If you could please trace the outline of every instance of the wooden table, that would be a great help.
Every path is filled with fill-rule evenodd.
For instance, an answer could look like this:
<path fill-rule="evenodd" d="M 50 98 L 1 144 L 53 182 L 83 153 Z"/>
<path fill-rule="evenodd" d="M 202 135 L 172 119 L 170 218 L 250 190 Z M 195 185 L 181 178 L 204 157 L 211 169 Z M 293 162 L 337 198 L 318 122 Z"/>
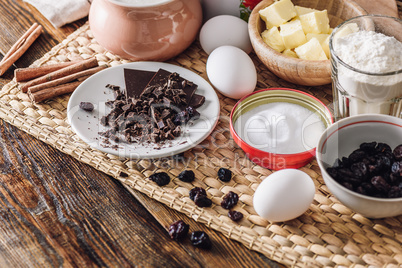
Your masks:
<path fill-rule="evenodd" d="M 279 267 L 266 257 L 253 251 L 194 221 L 139 193 L 130 193 L 116 180 L 66 155 L 5 122 L 0 119 L 0 267 L 129 267 L 133 266 L 152 267 Z M 35 8 L 21 0 L 1 0 L 0 11 L 0 46 L 1 58 L 17 39 L 36 21 L 44 27 L 44 32 L 28 51 L 15 65 L 19 67 L 26 67 L 39 58 L 85 22 L 86 18 L 59 29 L 53 27 Z M 213 239 L 213 249 L 209 251 L 196 249 L 188 242 L 178 243 L 171 240 L 166 230 L 171 223 L 181 218 L 190 224 L 190 230 L 205 230 Z M 13 78 L 13 67 L 0 78 L 0 88 Z"/>
<path fill-rule="evenodd" d="M 280 267 L 267 258 L 220 234 L 139 193 L 131 193 L 116 180 L 66 155 L 5 122 L 0 119 L 0 267 L 129 267 L 133 266 L 148 267 Z M 36 9 L 21 0 L 0 0 L 0 51 L 2 56 L 22 34 L 36 21 L 44 27 L 44 32 L 29 50 L 15 65 L 19 67 L 27 67 L 78 28 L 85 23 L 86 18 L 58 29 L 53 27 Z M 204 230 L 212 237 L 213 249 L 209 251 L 194 248 L 188 241 L 180 243 L 171 240 L 166 230 L 171 223 L 181 218 L 191 225 L 190 230 Z M 13 79 L 13 67 L 0 78 L 0 88 Z M 400 11 L 402 1 L 397 1 Z"/>

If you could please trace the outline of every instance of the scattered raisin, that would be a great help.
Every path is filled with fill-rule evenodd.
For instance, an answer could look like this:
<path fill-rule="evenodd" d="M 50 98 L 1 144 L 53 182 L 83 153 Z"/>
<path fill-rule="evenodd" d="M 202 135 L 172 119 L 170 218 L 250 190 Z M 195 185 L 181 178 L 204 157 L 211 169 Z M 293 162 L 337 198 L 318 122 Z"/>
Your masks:
<path fill-rule="evenodd" d="M 193 200 L 198 207 L 210 207 L 212 204 L 212 200 L 209 199 L 205 190 L 201 187 L 195 187 L 189 191 L 189 196 L 191 200 Z"/>
<path fill-rule="evenodd" d="M 184 222 L 185 221 L 179 220 L 170 225 L 169 230 L 169 234 L 171 238 L 177 241 L 183 240 L 186 236 L 188 233 L 189 229 L 189 225 Z"/>
<path fill-rule="evenodd" d="M 210 207 L 212 204 L 212 200 L 210 199 L 205 195 L 200 194 L 196 194 L 194 198 L 194 200 L 195 204 L 199 207 Z"/>
<path fill-rule="evenodd" d="M 194 200 L 196 195 L 199 194 L 206 196 L 207 195 L 205 189 L 204 189 L 200 187 L 196 187 L 192 189 L 189 192 L 189 197 L 193 202 Z"/>
<path fill-rule="evenodd" d="M 203 231 L 195 231 L 191 233 L 190 240 L 193 246 L 195 246 L 204 249 L 210 249 L 212 246 L 212 244 L 208 235 Z"/>
<path fill-rule="evenodd" d="M 218 171 L 218 177 L 221 181 L 225 182 L 229 182 L 230 181 L 232 176 L 232 172 L 228 169 L 224 168 L 220 168 Z"/>
<path fill-rule="evenodd" d="M 232 210 L 233 211 L 229 211 L 228 214 L 229 218 L 234 221 L 239 221 L 243 218 L 243 214 L 242 213 L 238 211 Z"/>
<path fill-rule="evenodd" d="M 191 170 L 185 170 L 181 172 L 178 176 L 179 180 L 183 181 L 184 182 L 190 182 L 194 181 L 195 177 L 195 175 L 193 171 Z"/>
<path fill-rule="evenodd" d="M 231 191 L 229 191 L 223 198 L 222 203 L 221 201 L 221 206 L 226 209 L 230 209 L 236 205 L 239 199 L 238 195 L 235 193 Z"/>
<path fill-rule="evenodd" d="M 160 173 L 155 173 L 150 176 L 149 179 L 156 183 L 158 186 L 162 186 L 166 185 L 170 182 L 170 178 L 168 174 L 164 172 L 158 172 Z"/>

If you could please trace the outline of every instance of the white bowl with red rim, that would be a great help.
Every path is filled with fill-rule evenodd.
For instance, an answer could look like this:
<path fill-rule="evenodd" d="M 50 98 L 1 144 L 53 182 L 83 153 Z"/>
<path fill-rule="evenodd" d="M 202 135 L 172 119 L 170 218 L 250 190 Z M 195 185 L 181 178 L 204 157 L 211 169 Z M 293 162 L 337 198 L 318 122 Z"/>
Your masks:
<path fill-rule="evenodd" d="M 231 111 L 230 118 L 230 131 L 233 138 L 236 143 L 245 153 L 250 160 L 263 167 L 275 170 L 279 170 L 287 168 L 299 168 L 306 165 L 315 157 L 316 146 L 307 148 L 301 152 L 289 153 L 278 153 L 257 148 L 256 144 L 252 144 L 235 130 L 235 122 L 244 114 L 262 105 L 269 103 L 289 103 L 296 104 L 309 110 L 313 113 L 318 115 L 320 119 L 323 123 L 325 128 L 332 124 L 333 118 L 328 108 L 319 100 L 313 96 L 305 92 L 293 89 L 283 88 L 271 88 L 260 90 L 247 95 L 238 101 Z"/>
<path fill-rule="evenodd" d="M 402 144 L 402 119 L 393 116 L 377 114 L 363 114 L 345 118 L 336 122 L 328 128 L 322 135 L 317 146 L 316 157 L 319 166 L 325 183 L 331 193 L 342 203 L 353 211 L 369 218 L 381 218 L 402 215 L 402 198 L 379 198 L 366 195 L 360 194 L 349 189 L 339 183 L 328 174 L 327 168 L 334 165 L 337 158 L 346 157 L 355 150 L 364 142 L 372 142 L 374 141 L 388 144 L 393 149 L 400 144 Z"/>

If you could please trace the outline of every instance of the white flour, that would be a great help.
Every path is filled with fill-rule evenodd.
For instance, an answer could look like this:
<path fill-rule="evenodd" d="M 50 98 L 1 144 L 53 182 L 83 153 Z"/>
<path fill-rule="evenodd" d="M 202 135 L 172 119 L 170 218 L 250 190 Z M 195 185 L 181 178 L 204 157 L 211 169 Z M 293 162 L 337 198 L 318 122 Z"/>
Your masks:
<path fill-rule="evenodd" d="M 339 58 L 347 64 L 361 71 L 380 74 L 399 71 L 402 67 L 402 43 L 392 37 L 371 31 L 359 31 L 343 37 L 335 39 L 334 47 L 335 51 Z M 355 98 L 350 98 L 350 115 L 366 113 L 383 113 L 388 114 L 390 107 L 390 100 L 394 98 L 402 95 L 402 73 L 384 76 L 373 75 L 369 75 L 351 70 L 339 64 L 338 69 L 338 75 L 339 83 L 344 90 L 350 95 Z"/>

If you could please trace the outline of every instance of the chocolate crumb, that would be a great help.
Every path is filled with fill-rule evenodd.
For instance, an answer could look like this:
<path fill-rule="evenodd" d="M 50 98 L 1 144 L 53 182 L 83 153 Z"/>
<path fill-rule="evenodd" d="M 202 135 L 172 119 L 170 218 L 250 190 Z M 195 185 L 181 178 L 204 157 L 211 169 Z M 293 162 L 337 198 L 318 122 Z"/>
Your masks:
<path fill-rule="evenodd" d="M 94 105 L 90 102 L 80 102 L 79 107 L 80 109 L 91 112 L 92 111 L 94 110 Z"/>

